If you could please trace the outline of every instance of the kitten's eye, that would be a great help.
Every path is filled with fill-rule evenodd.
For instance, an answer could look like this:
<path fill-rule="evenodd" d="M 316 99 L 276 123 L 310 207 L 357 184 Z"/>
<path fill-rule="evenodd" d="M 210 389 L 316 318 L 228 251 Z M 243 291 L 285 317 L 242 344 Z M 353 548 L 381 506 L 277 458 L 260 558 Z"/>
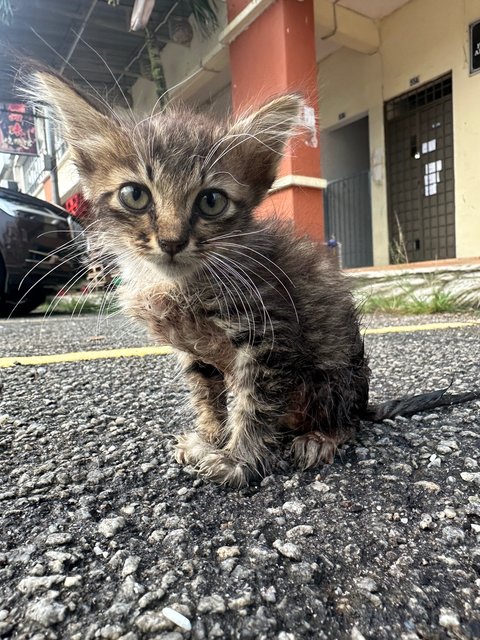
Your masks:
<path fill-rule="evenodd" d="M 119 198 L 121 203 L 128 209 L 137 212 L 143 212 L 149 205 L 151 201 L 151 194 L 146 188 L 141 185 L 133 183 L 130 183 L 123 186 L 119 191 Z"/>
<path fill-rule="evenodd" d="M 228 199 L 222 192 L 212 189 L 210 190 L 206 190 L 199 193 L 196 200 L 196 205 L 202 215 L 209 216 L 215 216 L 221 214 L 226 208 L 228 204 Z"/>

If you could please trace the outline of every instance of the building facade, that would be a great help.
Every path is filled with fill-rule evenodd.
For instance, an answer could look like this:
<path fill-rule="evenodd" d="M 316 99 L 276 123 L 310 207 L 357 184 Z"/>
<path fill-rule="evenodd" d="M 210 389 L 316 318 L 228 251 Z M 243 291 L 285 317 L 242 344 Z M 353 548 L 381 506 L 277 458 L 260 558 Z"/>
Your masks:
<path fill-rule="evenodd" d="M 480 146 L 480 72 L 476 73 L 477 54 L 480 67 L 480 43 L 476 44 L 475 22 L 480 20 L 480 0 L 230 0 L 219 4 L 219 30 L 206 40 L 196 32 L 188 48 L 170 41 L 162 50 L 162 62 L 170 97 L 222 114 L 234 112 L 285 91 L 299 91 L 307 98 L 303 118 L 308 130 L 288 152 L 263 211 L 274 209 L 277 214 L 293 219 L 299 229 L 325 241 L 333 237 L 341 243 L 344 267 L 380 266 L 392 263 L 476 257 L 480 256 L 480 181 L 476 159 Z M 13 170 L 25 190 L 50 200 L 51 186 L 37 159 L 16 160 Z M 132 108 L 139 113 L 150 113 L 157 99 L 153 83 L 140 77 L 131 88 Z M 64 203 L 78 192 L 76 176 L 61 146 L 58 155 L 59 195 Z"/>
<path fill-rule="evenodd" d="M 480 255 L 480 180 L 477 157 L 480 146 L 480 75 L 470 71 L 472 56 L 469 39 L 470 25 L 480 19 L 480 1 L 411 0 L 375 23 L 379 43 L 374 51 L 366 53 L 350 47 L 341 47 L 319 62 L 321 143 L 324 175 L 329 181 L 344 179 L 363 171 L 369 172 L 370 221 L 372 236 L 372 262 L 381 265 L 397 260 L 414 261 L 471 257 Z"/>

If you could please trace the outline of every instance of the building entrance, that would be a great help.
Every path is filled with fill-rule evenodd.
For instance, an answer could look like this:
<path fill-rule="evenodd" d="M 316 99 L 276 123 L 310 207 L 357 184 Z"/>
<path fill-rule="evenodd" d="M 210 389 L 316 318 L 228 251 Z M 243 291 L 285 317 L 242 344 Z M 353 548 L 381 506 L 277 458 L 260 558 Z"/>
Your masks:
<path fill-rule="evenodd" d="M 452 83 L 451 73 L 430 83 L 385 103 L 385 122 L 390 252 L 391 262 L 411 262 L 451 258 L 455 258 L 455 199 L 453 145 Z"/>

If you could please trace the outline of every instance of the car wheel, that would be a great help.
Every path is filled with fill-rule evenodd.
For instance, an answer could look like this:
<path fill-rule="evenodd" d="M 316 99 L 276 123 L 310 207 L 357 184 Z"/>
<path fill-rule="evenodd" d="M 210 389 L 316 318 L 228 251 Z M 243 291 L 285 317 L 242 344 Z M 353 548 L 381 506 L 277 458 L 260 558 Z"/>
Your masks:
<path fill-rule="evenodd" d="M 46 298 L 46 292 L 38 291 L 34 295 L 30 295 L 22 301 L 4 300 L 0 301 L 0 317 L 6 318 L 22 316 L 28 314 L 44 302 Z"/>
<path fill-rule="evenodd" d="M 4 318 L 21 316 L 29 313 L 44 302 L 47 296 L 47 292 L 40 287 L 32 290 L 23 298 L 16 299 L 5 298 L 6 269 L 2 258 L 0 254 L 0 317 Z"/>
<path fill-rule="evenodd" d="M 4 298 L 5 287 L 6 281 L 6 270 L 3 261 L 2 257 L 0 255 L 0 317 L 5 317 L 9 315 Z"/>

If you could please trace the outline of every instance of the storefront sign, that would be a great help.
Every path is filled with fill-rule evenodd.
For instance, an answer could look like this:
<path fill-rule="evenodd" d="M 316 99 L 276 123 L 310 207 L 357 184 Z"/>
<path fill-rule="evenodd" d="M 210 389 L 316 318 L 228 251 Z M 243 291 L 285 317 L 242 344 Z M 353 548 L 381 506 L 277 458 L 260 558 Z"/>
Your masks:
<path fill-rule="evenodd" d="M 480 20 L 478 20 L 470 25 L 470 74 L 480 71 Z"/>
<path fill-rule="evenodd" d="M 0 103 L 0 152 L 5 153 L 25 155 L 37 155 L 34 116 L 33 111 L 24 104 L 16 103 Z"/>
<path fill-rule="evenodd" d="M 81 193 L 76 193 L 64 202 L 64 208 L 70 213 L 76 217 L 80 218 L 86 215 L 88 207 L 87 203 L 83 197 Z"/>

